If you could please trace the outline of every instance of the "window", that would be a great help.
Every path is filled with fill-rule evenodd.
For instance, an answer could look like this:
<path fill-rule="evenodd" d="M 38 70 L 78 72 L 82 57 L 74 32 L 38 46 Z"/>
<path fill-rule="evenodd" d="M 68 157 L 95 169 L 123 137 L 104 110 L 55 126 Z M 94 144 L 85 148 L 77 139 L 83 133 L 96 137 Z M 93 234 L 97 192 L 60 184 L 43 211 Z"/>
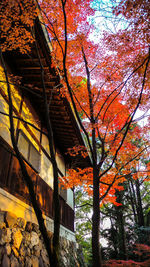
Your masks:
<path fill-rule="evenodd" d="M 31 164 L 34 169 L 38 172 L 40 171 L 40 154 L 39 152 L 34 146 L 24 133 L 20 130 L 19 132 L 18 147 L 20 152 L 29 163 L 30 164 Z"/>

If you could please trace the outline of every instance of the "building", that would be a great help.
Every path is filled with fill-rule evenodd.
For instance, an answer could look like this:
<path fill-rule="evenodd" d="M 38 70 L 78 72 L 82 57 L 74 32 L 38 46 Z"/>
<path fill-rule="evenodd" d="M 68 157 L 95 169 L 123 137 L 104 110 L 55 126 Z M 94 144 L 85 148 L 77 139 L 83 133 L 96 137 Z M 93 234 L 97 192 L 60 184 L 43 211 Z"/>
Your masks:
<path fill-rule="evenodd" d="M 18 147 L 23 156 L 28 171 L 34 183 L 35 190 L 40 206 L 45 217 L 47 227 L 49 231 L 53 232 L 53 205 L 52 201 L 53 187 L 53 176 L 48 143 L 47 132 L 45 125 L 45 112 L 43 107 L 42 90 L 41 71 L 35 45 L 35 42 L 32 46 L 30 55 L 22 54 L 16 51 L 4 53 L 4 56 L 10 78 L 13 102 L 14 119 L 15 127 L 15 133 Z M 46 31 L 37 19 L 36 26 L 36 41 L 39 48 L 40 56 L 44 69 L 44 79 L 46 87 L 46 91 L 49 103 L 49 110 L 54 136 L 54 145 L 56 153 L 56 158 L 59 170 L 65 175 L 68 167 L 72 165 L 72 158 L 66 153 L 68 148 L 77 145 L 83 145 L 84 143 L 77 123 L 71 108 L 66 98 L 62 97 L 60 93 L 61 83 L 55 68 L 51 66 L 51 53 L 50 42 Z M 36 218 L 30 202 L 28 190 L 21 177 L 21 172 L 19 164 L 12 147 L 9 129 L 8 104 L 9 104 L 4 76 L 2 65 L 0 67 L 0 161 L 0 209 L 12 212 L 18 216 L 24 218 L 28 221 L 36 222 Z M 64 190 L 60 189 L 61 222 L 60 235 L 72 241 L 75 241 L 74 232 L 74 195 L 71 189 Z M 81 167 L 85 166 L 86 162 L 80 158 L 75 158 L 76 166 Z M 20 77 L 20 85 L 14 81 L 14 76 Z M 11 74 L 14 74 L 12 79 Z"/>

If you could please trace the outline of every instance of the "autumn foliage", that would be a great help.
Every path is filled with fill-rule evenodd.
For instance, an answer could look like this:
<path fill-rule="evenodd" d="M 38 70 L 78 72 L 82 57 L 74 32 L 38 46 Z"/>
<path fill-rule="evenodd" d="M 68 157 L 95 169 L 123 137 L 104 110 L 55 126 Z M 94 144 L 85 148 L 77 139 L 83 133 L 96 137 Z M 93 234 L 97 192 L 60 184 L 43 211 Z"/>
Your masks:
<path fill-rule="evenodd" d="M 62 87 L 61 92 L 62 97 L 67 98 L 80 128 L 84 140 L 85 146 L 77 147 L 73 147 L 68 151 L 72 157 L 80 155 L 84 158 L 89 156 L 91 160 L 91 165 L 83 169 L 75 168 L 70 168 L 66 177 L 60 178 L 61 184 L 65 187 L 72 187 L 82 185 L 89 195 L 93 197 L 93 258 L 98 259 L 94 266 L 100 266 L 99 247 L 99 241 L 100 203 L 111 202 L 117 205 L 122 205 L 116 201 L 115 191 L 123 190 L 123 182 L 131 175 L 134 179 L 138 179 L 138 175 L 143 176 L 143 180 L 148 180 L 149 163 L 143 164 L 144 160 L 148 158 L 149 148 L 149 142 L 147 136 L 149 127 L 148 123 L 142 127 L 137 123 L 138 119 L 135 116 L 138 110 L 145 112 L 144 116 L 149 107 L 149 80 L 148 82 L 150 56 L 148 27 L 149 19 L 149 5 L 148 1 L 134 1 L 124 0 L 119 2 L 118 5 L 113 7 L 112 14 L 124 20 L 124 29 L 109 33 L 105 28 L 97 44 L 93 39 L 92 35 L 94 28 L 94 23 L 90 23 L 90 17 L 94 16 L 95 12 L 91 5 L 92 1 L 76 0 L 72 1 L 64 0 L 40 0 L 37 7 L 34 2 L 28 0 L 18 1 L 7 0 L 0 3 L 1 31 L 1 46 L 3 51 L 17 49 L 22 53 L 28 52 L 34 39 L 34 32 L 33 27 L 36 16 L 40 13 L 39 18 L 41 24 L 46 26 L 52 45 L 51 57 L 52 63 L 59 75 Z"/>
<path fill-rule="evenodd" d="M 31 45 L 34 41 L 34 38 L 31 32 L 31 30 L 34 24 L 35 18 L 37 17 L 38 11 L 36 4 L 34 1 L 22 0 L 24 1 L 15 1 L 5 0 L 7 1 L 2 0 L 0 4 L 0 14 L 1 36 L 1 47 L 2 51 L 9 51 L 18 49 L 21 53 L 27 53 L 27 51 L 30 51 Z"/>
<path fill-rule="evenodd" d="M 142 244 L 135 244 L 134 247 L 134 253 L 139 256 L 140 259 L 141 255 L 144 259 L 143 261 L 138 260 L 140 261 L 128 260 L 127 261 L 121 260 L 110 260 L 105 263 L 104 263 L 103 267 L 109 267 L 113 266 L 118 267 L 116 266 L 125 267 L 141 267 L 143 266 L 148 267 L 150 263 L 150 246 Z"/>

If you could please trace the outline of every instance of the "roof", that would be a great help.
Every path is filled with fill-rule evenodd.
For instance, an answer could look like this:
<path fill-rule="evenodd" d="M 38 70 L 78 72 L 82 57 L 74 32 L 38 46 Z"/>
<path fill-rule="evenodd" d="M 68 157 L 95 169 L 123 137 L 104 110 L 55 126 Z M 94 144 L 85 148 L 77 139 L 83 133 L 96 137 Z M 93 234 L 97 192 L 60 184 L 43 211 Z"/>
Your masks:
<path fill-rule="evenodd" d="M 41 60 L 44 67 L 44 79 L 45 83 L 48 103 L 50 100 L 49 111 L 55 142 L 58 148 L 65 158 L 70 162 L 70 156 L 66 154 L 68 148 L 71 148 L 76 145 L 84 145 L 84 141 L 81 134 L 80 130 L 70 105 L 67 99 L 63 97 L 60 93 L 61 84 L 60 83 L 60 78 L 56 70 L 56 68 L 52 67 L 51 60 L 51 56 L 50 43 L 47 32 L 40 23 L 37 19 L 35 30 L 36 38 L 40 53 Z M 37 97 L 42 95 L 42 91 L 41 72 L 39 64 L 39 60 L 36 52 L 35 43 L 32 46 L 31 53 L 28 55 L 17 52 L 10 52 L 5 54 L 5 57 L 14 75 L 23 77 L 21 81 L 23 85 L 25 85 L 31 89 L 28 91 L 24 90 L 24 94 L 30 99 L 36 111 L 40 117 L 42 122 L 43 126 L 45 126 L 45 115 L 44 104 L 42 98 Z M 81 167 L 89 166 L 90 162 L 89 158 L 84 159 L 79 156 L 76 160 L 76 166 Z M 33 95 L 34 92 L 38 95 Z M 32 84 L 32 87 L 28 86 Z"/>

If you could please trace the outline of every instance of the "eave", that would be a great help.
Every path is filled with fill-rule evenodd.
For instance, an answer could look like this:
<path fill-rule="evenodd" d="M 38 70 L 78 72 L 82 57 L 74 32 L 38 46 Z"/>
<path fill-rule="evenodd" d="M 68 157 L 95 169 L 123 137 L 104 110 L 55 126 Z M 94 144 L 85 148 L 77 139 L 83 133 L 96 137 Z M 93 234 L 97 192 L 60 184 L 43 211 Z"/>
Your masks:
<path fill-rule="evenodd" d="M 48 102 L 50 101 L 49 111 L 54 137 L 55 143 L 58 148 L 65 158 L 68 163 L 72 161 L 72 158 L 67 154 L 67 149 L 77 145 L 85 145 L 79 128 L 76 120 L 73 113 L 70 105 L 67 99 L 61 96 L 60 92 L 61 88 L 60 78 L 56 68 L 52 67 L 51 60 L 51 53 L 50 46 L 47 33 L 45 29 L 39 22 L 39 20 L 36 21 L 35 31 L 36 39 L 40 54 L 40 56 L 44 69 L 44 81 L 45 83 Z M 33 106 L 38 114 L 41 120 L 43 127 L 46 127 L 45 118 L 44 102 L 37 96 L 42 96 L 42 88 L 41 71 L 38 56 L 37 57 L 35 42 L 32 46 L 30 54 L 26 55 L 15 51 L 11 52 L 5 54 L 5 58 L 13 74 L 22 77 L 21 84 L 30 89 L 28 91 L 23 89 L 23 94 L 31 101 Z M 90 165 L 90 159 L 88 158 L 84 159 L 80 157 L 75 158 L 76 166 L 82 168 Z"/>

